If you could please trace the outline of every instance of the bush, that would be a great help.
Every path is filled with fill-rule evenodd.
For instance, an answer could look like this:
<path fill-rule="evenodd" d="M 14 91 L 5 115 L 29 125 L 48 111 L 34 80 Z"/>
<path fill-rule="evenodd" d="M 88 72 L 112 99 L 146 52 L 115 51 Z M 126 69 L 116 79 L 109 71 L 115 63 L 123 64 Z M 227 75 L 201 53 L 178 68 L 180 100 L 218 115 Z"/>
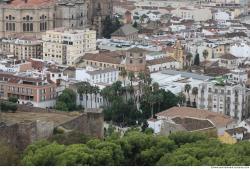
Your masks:
<path fill-rule="evenodd" d="M 18 102 L 18 98 L 16 97 L 11 96 L 11 97 L 8 98 L 8 101 L 13 103 L 17 103 Z"/>

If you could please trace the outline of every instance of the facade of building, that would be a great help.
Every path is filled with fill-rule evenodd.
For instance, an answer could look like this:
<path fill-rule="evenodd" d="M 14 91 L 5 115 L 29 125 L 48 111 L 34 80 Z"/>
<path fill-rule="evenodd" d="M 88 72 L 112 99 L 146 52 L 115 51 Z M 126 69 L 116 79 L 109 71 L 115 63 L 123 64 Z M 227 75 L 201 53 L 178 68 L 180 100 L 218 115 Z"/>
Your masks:
<path fill-rule="evenodd" d="M 172 11 L 173 15 L 174 15 L 183 19 L 188 20 L 201 21 L 205 21 L 211 19 L 212 19 L 212 13 L 210 9 L 208 8 L 194 8 L 180 7 L 182 8 L 177 8 L 177 9 Z"/>
<path fill-rule="evenodd" d="M 18 35 L 41 37 L 41 35 L 45 33 L 45 31 L 60 27 L 64 27 L 77 29 L 81 29 L 85 28 L 89 25 L 93 25 L 94 30 L 95 28 L 100 36 L 102 32 L 102 25 L 106 16 L 112 16 L 112 11 L 113 9 L 111 0 L 72 0 L 68 1 L 64 0 L 8 0 L 0 3 L 0 37 L 14 37 Z"/>
<path fill-rule="evenodd" d="M 44 35 L 42 39 L 43 41 L 43 60 L 48 61 L 53 61 L 59 64 L 72 65 L 76 64 L 85 53 L 97 52 L 96 51 L 96 32 L 92 30 L 87 29 L 83 30 L 75 30 L 61 29 L 57 29 L 55 30 L 47 31 L 45 35 Z"/>
<path fill-rule="evenodd" d="M 79 64 L 78 63 L 78 67 L 86 67 L 84 68 L 88 67 L 86 66 L 95 67 L 99 69 L 114 68 L 119 70 L 123 70 L 121 69 L 124 68 L 124 64 L 122 64 L 125 58 L 125 54 L 118 52 L 102 52 L 94 54 L 89 53 L 85 54 L 82 58 Z"/>
<path fill-rule="evenodd" d="M 224 114 L 232 117 L 240 121 L 241 121 L 249 116 L 249 111 L 248 107 L 249 103 L 249 91 L 245 86 L 243 83 L 238 83 L 226 81 L 223 81 L 223 79 L 216 79 L 208 82 L 204 82 L 203 84 L 199 85 L 198 98 L 198 108 L 220 113 L 220 114 Z"/>
<path fill-rule="evenodd" d="M 140 73 L 138 72 L 142 72 L 146 71 L 146 55 L 147 51 L 143 49 L 139 48 L 132 48 L 126 51 L 125 67 L 125 70 L 128 72 L 134 72 L 136 74 Z"/>
<path fill-rule="evenodd" d="M 162 58 L 150 60 L 145 61 L 147 62 L 147 66 L 150 72 L 155 72 L 167 69 L 179 69 L 181 66 L 180 62 L 177 61 L 171 57 L 164 57 Z"/>
<path fill-rule="evenodd" d="M 42 49 L 43 49 L 42 45 L 42 41 L 36 40 L 38 39 L 28 38 L 22 38 L 18 39 L 4 39 L 0 40 L 0 53 L 6 54 L 10 54 L 12 55 L 19 60 L 27 60 L 31 58 L 37 58 L 41 59 L 42 57 Z"/>
<path fill-rule="evenodd" d="M 37 77 L 31 77 L 19 75 L 20 76 L 8 73 L 2 73 L 0 74 L 1 92 L 1 98 L 6 99 L 10 97 L 17 97 L 18 99 L 18 103 L 21 104 L 29 104 L 35 107 L 42 107 L 40 108 L 53 107 L 55 104 L 57 95 L 56 90 L 56 84 L 51 82 L 47 79 L 45 79 Z"/>
<path fill-rule="evenodd" d="M 96 30 L 97 34 L 97 37 L 101 37 L 102 35 L 103 28 L 103 24 L 107 16 L 108 17 L 113 17 L 113 0 L 87 0 L 88 6 L 88 10 L 87 17 L 88 15 L 88 20 L 93 29 Z"/>
<path fill-rule="evenodd" d="M 238 58 L 235 56 L 231 54 L 228 53 L 223 55 L 219 58 L 219 66 L 222 67 L 229 69 L 234 69 L 238 68 L 239 62 Z"/>

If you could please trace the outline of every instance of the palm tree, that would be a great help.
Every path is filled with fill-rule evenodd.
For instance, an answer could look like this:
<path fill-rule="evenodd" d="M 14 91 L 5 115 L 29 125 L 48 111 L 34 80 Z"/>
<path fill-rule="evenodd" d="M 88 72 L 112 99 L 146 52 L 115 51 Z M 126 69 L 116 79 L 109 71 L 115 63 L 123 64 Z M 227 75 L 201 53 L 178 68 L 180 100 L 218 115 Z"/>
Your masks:
<path fill-rule="evenodd" d="M 121 73 L 120 71 L 120 75 L 123 79 L 123 83 L 124 87 L 123 85 L 125 91 L 126 101 L 127 103 L 127 90 L 126 85 L 125 81 L 126 83 L 127 71 L 125 69 L 122 69 Z"/>
<path fill-rule="evenodd" d="M 190 84 L 186 84 L 184 88 L 185 92 L 187 92 L 188 96 L 187 106 L 188 105 L 190 105 L 190 97 L 189 92 L 191 89 L 191 85 Z"/>
<path fill-rule="evenodd" d="M 205 49 L 203 52 L 203 56 L 205 61 L 204 66 L 204 73 L 206 69 L 206 62 L 209 54 L 207 50 Z"/>
<path fill-rule="evenodd" d="M 183 106 L 186 101 L 186 97 L 184 93 L 182 92 L 178 94 L 179 102 L 180 100 L 180 105 L 182 105 Z"/>
<path fill-rule="evenodd" d="M 95 96 L 95 106 L 97 109 L 97 96 L 100 91 L 99 87 L 97 86 L 93 86 L 93 92 Z"/>
<path fill-rule="evenodd" d="M 132 86 L 132 83 L 135 77 L 134 72 L 129 72 L 128 75 L 128 77 L 130 81 L 130 86 Z"/>
<path fill-rule="evenodd" d="M 109 87 L 104 87 L 106 88 L 102 89 L 100 93 L 104 100 L 104 103 L 108 104 L 106 105 L 109 106 L 109 100 L 111 87 L 107 86 Z"/>
<path fill-rule="evenodd" d="M 192 53 L 188 53 L 186 57 L 186 59 L 188 62 L 188 67 L 190 71 L 191 69 L 191 60 L 193 56 Z"/>
<path fill-rule="evenodd" d="M 92 110 L 92 106 L 93 98 L 92 97 L 94 92 L 93 88 L 94 87 L 90 85 L 88 89 L 88 91 L 90 95 L 91 104 L 91 108 Z"/>
<path fill-rule="evenodd" d="M 198 88 L 196 87 L 195 86 L 192 90 L 192 95 L 196 96 L 194 98 L 194 102 L 193 103 L 195 108 L 196 106 L 196 98 L 198 94 Z"/>
<path fill-rule="evenodd" d="M 126 83 L 127 71 L 124 69 L 123 68 L 119 74 L 122 78 L 123 79 L 123 83 L 124 87 L 126 86 L 125 81 Z"/>
<path fill-rule="evenodd" d="M 156 82 L 155 81 L 152 85 L 152 89 L 154 93 L 155 92 L 159 90 L 159 84 Z"/>
<path fill-rule="evenodd" d="M 194 101 L 195 103 L 196 99 L 196 98 L 198 94 L 198 87 L 194 87 L 192 90 L 192 94 L 195 96 Z"/>
<path fill-rule="evenodd" d="M 88 101 L 87 97 L 89 97 L 87 95 L 89 91 L 89 86 L 90 86 L 89 82 L 82 82 L 78 84 L 77 88 L 77 92 L 80 96 L 80 98 L 82 98 L 84 93 L 86 97 L 86 101 L 85 99 L 86 103 L 85 105 L 87 108 L 87 99 Z"/>

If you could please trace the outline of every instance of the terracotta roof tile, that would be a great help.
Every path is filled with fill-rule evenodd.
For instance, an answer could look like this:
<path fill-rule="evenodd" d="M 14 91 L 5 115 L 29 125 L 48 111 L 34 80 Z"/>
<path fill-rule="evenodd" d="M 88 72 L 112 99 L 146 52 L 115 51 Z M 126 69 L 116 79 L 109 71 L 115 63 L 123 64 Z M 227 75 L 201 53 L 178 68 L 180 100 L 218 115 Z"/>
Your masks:
<path fill-rule="evenodd" d="M 171 62 L 176 62 L 176 60 L 174 58 L 170 57 L 162 57 L 164 58 L 160 58 L 146 61 L 148 66 L 153 65 L 166 63 Z"/>

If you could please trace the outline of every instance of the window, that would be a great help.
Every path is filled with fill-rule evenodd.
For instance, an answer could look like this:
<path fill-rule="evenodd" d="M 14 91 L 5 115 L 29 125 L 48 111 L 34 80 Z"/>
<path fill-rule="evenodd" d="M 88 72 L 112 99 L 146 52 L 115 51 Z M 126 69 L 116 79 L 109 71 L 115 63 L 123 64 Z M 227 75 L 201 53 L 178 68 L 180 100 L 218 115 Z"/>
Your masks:
<path fill-rule="evenodd" d="M 224 90 L 222 88 L 221 93 L 222 94 L 224 94 Z"/>
<path fill-rule="evenodd" d="M 209 87 L 208 92 L 212 92 L 212 89 L 210 88 Z"/>
<path fill-rule="evenodd" d="M 130 59 L 130 64 L 134 63 L 133 62 L 133 61 L 134 60 Z"/>

